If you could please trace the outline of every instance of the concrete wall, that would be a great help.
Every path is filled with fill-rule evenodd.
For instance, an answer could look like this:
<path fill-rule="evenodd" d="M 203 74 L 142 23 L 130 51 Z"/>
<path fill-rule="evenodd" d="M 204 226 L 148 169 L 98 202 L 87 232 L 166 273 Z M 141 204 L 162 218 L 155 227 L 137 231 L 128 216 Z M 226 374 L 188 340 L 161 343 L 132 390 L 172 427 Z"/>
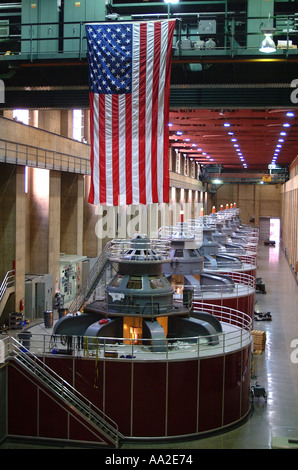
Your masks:
<path fill-rule="evenodd" d="M 293 271 L 298 281 L 298 174 L 297 174 L 281 187 L 282 199 L 282 216 L 281 221 L 282 241 L 286 256 Z"/>
<path fill-rule="evenodd" d="M 280 185 L 268 185 L 238 184 L 224 184 L 217 190 L 215 194 L 210 195 L 208 207 L 209 214 L 211 211 L 211 206 L 215 205 L 217 211 L 219 210 L 221 203 L 225 208 L 227 203 L 228 204 L 236 202 L 238 208 L 240 208 L 240 216 L 243 224 L 248 224 L 253 218 L 255 226 L 259 226 L 259 217 L 281 217 L 281 189 Z"/>
<path fill-rule="evenodd" d="M 29 126 L 11 119 L 0 117 L 0 139 L 18 143 L 24 145 L 30 145 L 65 154 L 79 156 L 88 160 L 90 157 L 90 146 L 85 144 L 64 136 L 60 135 L 61 121 L 61 114 L 57 112 L 55 115 L 59 122 L 59 125 L 54 125 L 56 121 L 54 117 L 48 117 L 47 120 L 43 118 L 44 130 L 29 125 Z M 65 126 L 70 126 L 64 123 L 63 129 L 64 134 L 66 134 Z M 50 116 L 53 116 L 50 111 Z M 45 129 L 49 132 L 44 132 Z"/>

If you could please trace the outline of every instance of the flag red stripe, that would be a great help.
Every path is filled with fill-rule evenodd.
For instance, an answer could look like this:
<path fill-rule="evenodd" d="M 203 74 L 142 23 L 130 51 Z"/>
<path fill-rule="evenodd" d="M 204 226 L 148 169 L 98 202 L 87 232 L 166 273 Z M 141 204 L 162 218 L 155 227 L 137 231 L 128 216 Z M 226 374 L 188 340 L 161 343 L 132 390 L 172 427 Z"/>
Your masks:
<path fill-rule="evenodd" d="M 99 95 L 99 166 L 100 176 L 99 180 L 100 184 L 100 189 L 99 187 L 100 192 L 99 199 L 101 204 L 106 205 L 106 176 L 105 145 L 105 95 Z"/>
<path fill-rule="evenodd" d="M 168 203 L 169 201 L 169 130 L 168 126 L 169 116 L 169 107 L 170 85 L 171 63 L 171 55 L 173 36 L 175 26 L 175 22 L 168 22 L 168 39 L 166 67 L 165 83 L 164 100 L 164 146 L 163 159 L 164 163 L 163 166 L 164 170 L 163 191 L 163 202 Z"/>
<path fill-rule="evenodd" d="M 146 204 L 146 167 L 145 163 L 146 151 L 146 63 L 147 41 L 147 24 L 143 23 L 140 26 L 140 62 L 139 75 L 140 79 L 139 84 L 139 200 L 140 204 Z"/>
<path fill-rule="evenodd" d="M 94 97 L 93 93 L 89 93 L 89 97 L 90 117 L 90 140 L 91 150 L 90 154 L 91 176 L 91 180 L 89 193 L 88 202 L 92 204 L 94 204 L 94 180 L 93 178 L 94 160 L 94 112 L 93 97 Z"/>
<path fill-rule="evenodd" d="M 151 140 L 151 168 L 152 190 L 152 202 L 158 202 L 157 174 L 157 139 L 158 127 L 157 125 L 158 121 L 159 99 L 159 75 L 160 65 L 161 23 L 155 23 L 154 28 L 154 49 L 153 72 L 153 82 L 152 105 L 152 117 Z"/>
<path fill-rule="evenodd" d="M 112 176 L 113 182 L 113 205 L 118 205 L 119 201 L 119 108 L 118 95 L 112 95 L 112 164 L 113 172 Z"/>
<path fill-rule="evenodd" d="M 132 204 L 132 103 L 131 94 L 126 94 L 126 112 L 125 116 L 126 124 L 125 122 L 126 130 L 126 144 L 125 148 L 126 162 L 126 205 Z"/>

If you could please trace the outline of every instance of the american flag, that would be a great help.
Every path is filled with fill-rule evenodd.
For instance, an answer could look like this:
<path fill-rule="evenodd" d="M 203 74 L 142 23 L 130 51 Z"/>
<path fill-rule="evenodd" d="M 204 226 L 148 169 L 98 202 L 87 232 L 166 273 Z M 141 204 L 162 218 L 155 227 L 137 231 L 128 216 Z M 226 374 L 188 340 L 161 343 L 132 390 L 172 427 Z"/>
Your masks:
<path fill-rule="evenodd" d="M 171 54 L 175 20 L 142 22 L 86 24 L 86 33 L 88 53 L 91 148 L 91 184 L 89 196 L 89 203 L 110 206 L 169 202 L 169 147 L 168 128 Z"/>

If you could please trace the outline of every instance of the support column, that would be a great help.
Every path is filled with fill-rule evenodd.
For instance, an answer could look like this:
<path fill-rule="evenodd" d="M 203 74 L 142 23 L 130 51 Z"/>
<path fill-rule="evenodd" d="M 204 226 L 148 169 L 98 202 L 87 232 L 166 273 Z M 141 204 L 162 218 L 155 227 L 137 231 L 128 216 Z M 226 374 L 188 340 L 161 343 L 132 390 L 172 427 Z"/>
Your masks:
<path fill-rule="evenodd" d="M 68 254 L 72 254 L 83 255 L 83 219 L 84 197 L 84 184 L 83 175 L 79 175 L 68 173 L 62 173 L 61 178 L 61 251 Z"/>
<path fill-rule="evenodd" d="M 49 240 L 48 259 L 48 273 L 52 274 L 53 283 L 52 288 L 53 295 L 59 288 L 60 245 L 60 223 L 61 201 L 61 172 L 50 171 L 49 194 L 49 232 L 48 236 Z"/>
<path fill-rule="evenodd" d="M 16 166 L 16 202 L 15 225 L 15 311 L 20 312 L 20 300 L 25 298 L 25 264 L 26 242 L 26 238 L 25 234 L 26 230 L 26 195 L 24 189 L 24 177 L 25 167 L 21 166 Z M 23 315 L 27 315 L 25 311 Z"/>
<path fill-rule="evenodd" d="M 60 134 L 65 137 L 72 138 L 73 136 L 73 117 L 72 110 L 61 110 L 60 113 Z"/>

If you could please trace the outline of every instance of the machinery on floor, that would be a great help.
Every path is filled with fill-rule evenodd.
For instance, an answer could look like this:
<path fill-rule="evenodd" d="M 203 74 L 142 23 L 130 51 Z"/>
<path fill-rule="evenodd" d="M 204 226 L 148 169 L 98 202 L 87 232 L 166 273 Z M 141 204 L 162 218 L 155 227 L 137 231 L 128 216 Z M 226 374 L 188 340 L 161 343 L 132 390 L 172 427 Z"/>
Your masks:
<path fill-rule="evenodd" d="M 138 234 L 130 240 L 113 240 L 108 247 L 107 256 L 110 262 L 117 266 L 116 273 L 106 287 L 103 298 L 87 304 L 83 313 L 76 312 L 63 317 L 54 325 L 53 335 L 73 335 L 89 337 L 112 337 L 119 341 L 138 340 L 141 345 L 143 340 L 152 340 L 150 351 L 164 351 L 167 347 L 167 341 L 172 339 L 189 338 L 197 336 L 206 336 L 211 346 L 219 342 L 217 334 L 222 331 L 221 323 L 213 316 L 203 311 L 194 313 L 192 306 L 193 298 L 193 289 L 190 285 L 183 289 L 182 298 L 175 298 L 175 292 L 172 286 L 162 271 L 162 265 L 171 263 L 169 241 L 162 239 L 153 240 L 142 234 Z"/>

